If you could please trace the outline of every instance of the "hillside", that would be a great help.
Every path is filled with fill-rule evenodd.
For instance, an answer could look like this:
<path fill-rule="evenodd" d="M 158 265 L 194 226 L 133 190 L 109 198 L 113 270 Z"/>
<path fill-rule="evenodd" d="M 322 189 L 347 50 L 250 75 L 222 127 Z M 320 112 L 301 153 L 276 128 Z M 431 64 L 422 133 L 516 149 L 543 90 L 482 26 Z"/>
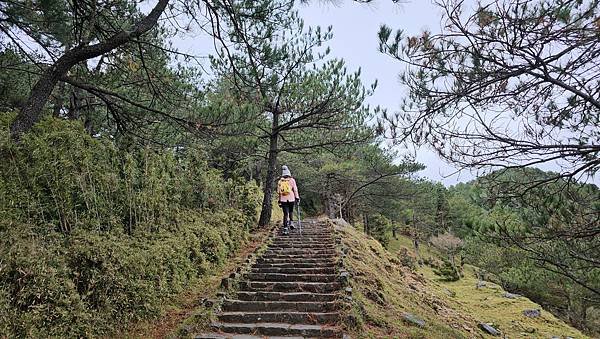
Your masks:
<path fill-rule="evenodd" d="M 484 282 L 485 286 L 476 288 L 478 282 L 474 274 L 474 267 L 465 266 L 465 276 L 457 282 L 441 282 L 430 267 L 414 267 L 414 254 L 410 249 L 410 239 L 400 237 L 389 245 L 390 251 L 382 247 L 379 242 L 351 226 L 336 222 L 336 229 L 341 235 L 346 253 L 345 264 L 352 276 L 352 308 L 348 313 L 347 323 L 354 337 L 361 338 L 389 337 L 412 338 L 469 338 L 487 336 L 477 327 L 480 322 L 491 324 L 509 338 L 521 337 L 542 338 L 588 338 L 584 334 L 558 319 L 537 304 L 524 297 L 519 296 L 514 299 L 505 297 L 505 291 L 499 286 L 490 282 Z M 526 309 L 541 309 L 541 315 L 536 318 L 528 318 L 521 313 Z M 422 255 L 430 260 L 435 256 L 435 252 L 422 245 Z M 413 320 L 423 320 L 425 325 L 419 326 Z"/>

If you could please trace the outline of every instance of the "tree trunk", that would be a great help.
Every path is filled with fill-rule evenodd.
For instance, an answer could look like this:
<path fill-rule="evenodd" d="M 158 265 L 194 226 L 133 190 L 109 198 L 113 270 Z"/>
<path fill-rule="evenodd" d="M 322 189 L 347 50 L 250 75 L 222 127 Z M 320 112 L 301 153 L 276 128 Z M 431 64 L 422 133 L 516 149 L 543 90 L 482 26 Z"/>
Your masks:
<path fill-rule="evenodd" d="M 273 112 L 273 117 L 270 140 L 268 158 L 266 178 L 263 187 L 263 194 L 264 194 L 261 212 L 259 220 L 259 227 L 264 227 L 270 223 L 272 209 L 273 187 L 275 176 L 278 152 L 278 142 L 279 134 L 278 130 L 279 112 Z"/>
<path fill-rule="evenodd" d="M 422 260 L 421 259 L 419 248 L 419 241 L 417 237 L 416 232 L 413 239 L 413 244 L 415 251 L 415 256 L 416 254 L 418 264 L 421 265 Z"/>
<path fill-rule="evenodd" d="M 456 267 L 455 261 L 455 257 L 453 253 L 449 253 L 449 257 L 450 261 L 451 264 L 453 269 L 457 272 L 458 272 L 457 265 Z"/>
<path fill-rule="evenodd" d="M 14 140 L 19 140 L 21 135 L 31 129 L 35 123 L 39 121 L 41 117 L 43 109 L 54 88 L 60 79 L 65 76 L 72 67 L 78 63 L 104 54 L 140 36 L 156 25 L 158 19 L 165 9 L 170 0 L 160 0 L 148 15 L 141 20 L 129 30 L 124 30 L 112 36 L 105 41 L 90 45 L 78 46 L 66 52 L 50 67 L 45 70 L 38 81 L 34 86 L 30 95 L 23 107 L 12 124 L 10 129 L 11 135 Z"/>

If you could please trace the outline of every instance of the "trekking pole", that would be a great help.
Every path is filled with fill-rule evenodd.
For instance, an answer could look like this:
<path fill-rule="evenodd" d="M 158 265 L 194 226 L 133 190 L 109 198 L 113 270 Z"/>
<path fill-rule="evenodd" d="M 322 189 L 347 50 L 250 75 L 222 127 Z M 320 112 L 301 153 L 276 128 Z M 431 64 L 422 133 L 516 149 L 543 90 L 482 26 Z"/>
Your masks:
<path fill-rule="evenodd" d="M 300 206 L 300 202 L 298 202 L 297 206 L 298 222 L 299 229 L 299 233 L 302 234 L 302 228 L 301 215 Z"/>

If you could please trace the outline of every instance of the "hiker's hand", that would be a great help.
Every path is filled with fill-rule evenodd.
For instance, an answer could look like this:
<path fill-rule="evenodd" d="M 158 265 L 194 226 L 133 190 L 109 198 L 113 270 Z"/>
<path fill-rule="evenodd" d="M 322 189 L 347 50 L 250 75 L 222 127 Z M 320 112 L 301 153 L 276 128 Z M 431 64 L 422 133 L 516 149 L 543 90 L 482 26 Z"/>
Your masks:
<path fill-rule="evenodd" d="M 282 203 L 280 200 L 278 203 L 279 208 L 280 207 L 282 207 Z"/>
<path fill-rule="evenodd" d="M 296 198 L 296 202 L 295 200 L 296 204 L 298 204 L 300 203 L 300 198 Z"/>

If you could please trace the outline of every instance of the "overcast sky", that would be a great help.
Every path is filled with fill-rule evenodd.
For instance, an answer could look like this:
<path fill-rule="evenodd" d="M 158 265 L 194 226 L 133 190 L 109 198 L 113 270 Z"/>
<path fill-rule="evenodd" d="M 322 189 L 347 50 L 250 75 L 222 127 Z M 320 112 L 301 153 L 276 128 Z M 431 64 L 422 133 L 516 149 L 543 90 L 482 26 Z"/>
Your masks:
<path fill-rule="evenodd" d="M 371 106 L 382 106 L 392 112 L 397 111 L 405 91 L 399 83 L 398 76 L 403 67 L 401 63 L 379 52 L 377 34 L 381 24 L 385 24 L 395 29 L 400 28 L 408 35 L 415 35 L 425 30 L 436 32 L 440 31 L 441 11 L 428 0 L 414 0 L 395 5 L 391 0 L 377 0 L 369 4 L 362 4 L 349 0 L 339 2 L 335 5 L 325 1 L 312 1 L 307 5 L 300 5 L 300 14 L 307 25 L 325 27 L 332 25 L 334 37 L 330 42 L 332 56 L 344 58 L 350 71 L 361 68 L 363 83 L 368 86 L 377 78 L 378 84 L 375 94 L 367 100 Z M 475 177 L 466 171 L 452 175 L 457 170 L 443 161 L 433 152 L 427 149 L 420 149 L 417 153 L 417 160 L 428 167 L 420 173 L 421 176 L 450 185 L 463 181 L 471 180 Z"/>
<path fill-rule="evenodd" d="M 378 86 L 373 96 L 367 99 L 371 107 L 380 106 L 392 112 L 398 111 L 401 100 L 405 92 L 398 80 L 398 75 L 404 66 L 399 62 L 378 52 L 378 41 L 377 34 L 381 24 L 386 24 L 394 29 L 401 28 L 408 35 L 418 34 L 424 30 L 440 32 L 441 11 L 428 0 L 408 0 L 401 4 L 395 4 L 390 0 L 376 0 L 372 3 L 364 4 L 349 0 L 329 1 L 312 0 L 307 4 L 297 6 L 306 26 L 333 27 L 333 38 L 328 44 L 331 48 L 330 56 L 345 59 L 349 72 L 361 68 L 363 84 L 367 87 L 377 79 Z M 476 177 L 467 171 L 456 173 L 456 169 L 439 158 L 434 152 L 427 149 L 420 149 L 417 153 L 417 161 L 423 163 L 427 168 L 419 173 L 420 176 L 449 185 L 470 180 Z M 212 39 L 203 32 L 182 32 L 173 42 L 179 50 L 195 55 L 206 55 L 212 51 Z M 466 0 L 465 3 L 473 5 L 475 0 Z M 141 6 L 150 10 L 148 2 Z"/>

